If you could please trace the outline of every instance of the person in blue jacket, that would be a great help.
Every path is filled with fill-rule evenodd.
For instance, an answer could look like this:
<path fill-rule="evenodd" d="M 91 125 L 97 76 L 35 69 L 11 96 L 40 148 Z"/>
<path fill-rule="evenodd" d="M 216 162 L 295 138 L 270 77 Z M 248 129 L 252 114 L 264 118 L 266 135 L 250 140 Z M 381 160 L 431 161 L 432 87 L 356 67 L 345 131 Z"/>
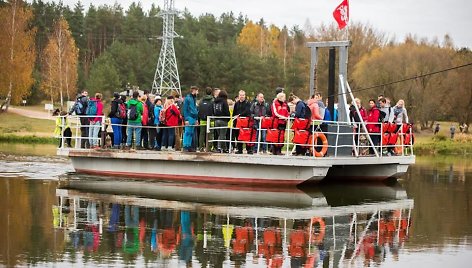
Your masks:
<path fill-rule="evenodd" d="M 163 109 L 162 102 L 162 97 L 158 95 L 155 99 L 154 104 L 154 125 L 157 127 L 156 132 L 156 139 L 154 140 L 154 144 L 151 144 L 151 145 L 155 151 L 156 150 L 160 151 L 161 149 L 161 144 L 163 129 L 159 128 L 162 126 L 159 118 L 161 110 Z"/>
<path fill-rule="evenodd" d="M 196 103 L 196 98 L 198 94 L 198 87 L 192 86 L 189 94 L 185 97 L 183 105 L 183 114 L 185 126 L 183 138 L 183 152 L 194 152 L 195 150 L 192 145 L 194 144 L 195 131 L 195 127 L 198 123 L 198 111 Z"/>

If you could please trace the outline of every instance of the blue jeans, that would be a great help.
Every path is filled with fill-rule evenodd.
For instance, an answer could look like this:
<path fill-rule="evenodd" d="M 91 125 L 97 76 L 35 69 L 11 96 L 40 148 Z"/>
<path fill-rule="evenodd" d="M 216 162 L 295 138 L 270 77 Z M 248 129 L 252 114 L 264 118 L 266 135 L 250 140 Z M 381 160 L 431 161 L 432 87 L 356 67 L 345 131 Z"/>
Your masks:
<path fill-rule="evenodd" d="M 163 132 L 162 137 L 162 141 L 161 143 L 162 147 L 166 148 L 169 147 L 169 148 L 173 146 L 175 137 L 175 128 L 166 128 L 162 129 Z"/>
<path fill-rule="evenodd" d="M 183 147 L 186 149 L 192 148 L 192 142 L 194 137 L 195 127 L 193 126 L 186 126 L 184 132 L 183 143 Z M 190 118 L 186 118 L 185 121 L 188 121 L 189 125 L 195 125 L 196 123 L 196 119 Z"/>
<path fill-rule="evenodd" d="M 111 122 L 113 131 L 113 135 L 114 139 L 113 144 L 114 146 L 118 146 L 121 144 L 122 136 L 122 129 L 121 125 L 122 123 L 122 119 L 118 118 L 111 118 Z"/>
<path fill-rule="evenodd" d="M 97 121 L 99 122 L 90 122 L 89 129 L 89 139 L 90 147 L 98 146 L 99 143 L 98 136 L 100 130 L 101 124 L 101 122 Z"/>
<path fill-rule="evenodd" d="M 127 140 L 126 144 L 127 146 L 131 146 L 132 144 L 132 140 L 133 134 L 134 132 L 136 148 L 140 146 L 141 136 L 141 122 L 128 122 L 127 133 Z"/>

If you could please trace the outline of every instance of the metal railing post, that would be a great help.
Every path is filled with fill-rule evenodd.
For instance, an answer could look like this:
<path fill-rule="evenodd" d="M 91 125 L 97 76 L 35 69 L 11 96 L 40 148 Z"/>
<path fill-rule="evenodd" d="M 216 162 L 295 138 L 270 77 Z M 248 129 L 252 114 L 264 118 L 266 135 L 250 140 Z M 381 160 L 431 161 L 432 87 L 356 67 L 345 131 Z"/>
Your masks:
<path fill-rule="evenodd" d="M 205 141 L 206 152 L 209 152 L 210 148 L 209 150 L 209 137 L 211 122 L 211 117 L 209 116 L 207 116 L 206 124 L 207 124 L 206 126 Z"/>
<path fill-rule="evenodd" d="M 285 141 L 284 141 L 286 148 L 286 156 L 289 156 L 289 140 L 288 142 L 290 135 L 290 126 L 289 128 L 291 118 L 289 117 L 288 116 L 285 132 Z"/>
<path fill-rule="evenodd" d="M 366 133 L 369 142 L 373 148 L 375 153 L 376 157 L 380 157 L 379 156 L 377 149 L 373 143 L 373 142 L 369 133 L 366 126 L 365 122 L 360 114 L 360 112 L 359 107 L 358 107 L 356 102 L 354 101 L 355 99 L 350 88 L 349 83 L 345 82 L 347 83 L 347 88 L 351 98 L 353 100 L 353 104 L 359 116 L 360 122 L 363 128 Z"/>
<path fill-rule="evenodd" d="M 231 154 L 232 151 L 232 132 L 234 120 L 235 117 L 230 117 L 229 125 L 230 131 L 229 143 L 228 150 Z"/>
<path fill-rule="evenodd" d="M 258 128 L 257 129 L 258 133 L 257 142 L 257 154 L 259 154 L 260 148 L 260 142 L 262 134 L 261 131 L 262 133 L 261 126 L 261 121 L 263 121 L 259 118 Z"/>
<path fill-rule="evenodd" d="M 102 120 L 101 121 L 101 148 L 105 148 L 105 144 L 106 136 L 107 136 L 106 129 L 105 116 L 101 116 Z"/>

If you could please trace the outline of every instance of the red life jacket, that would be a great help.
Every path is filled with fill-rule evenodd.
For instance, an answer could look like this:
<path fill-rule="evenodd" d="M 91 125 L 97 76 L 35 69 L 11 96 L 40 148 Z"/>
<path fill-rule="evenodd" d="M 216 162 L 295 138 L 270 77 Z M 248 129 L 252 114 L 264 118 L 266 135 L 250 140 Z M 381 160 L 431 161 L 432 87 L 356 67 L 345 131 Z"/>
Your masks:
<path fill-rule="evenodd" d="M 279 100 L 275 99 L 271 107 L 272 115 L 274 117 L 279 118 L 279 125 L 286 125 L 286 120 L 284 119 L 280 119 L 279 116 L 288 117 L 289 117 L 289 108 L 287 103 L 286 102 L 282 102 L 282 104 Z"/>

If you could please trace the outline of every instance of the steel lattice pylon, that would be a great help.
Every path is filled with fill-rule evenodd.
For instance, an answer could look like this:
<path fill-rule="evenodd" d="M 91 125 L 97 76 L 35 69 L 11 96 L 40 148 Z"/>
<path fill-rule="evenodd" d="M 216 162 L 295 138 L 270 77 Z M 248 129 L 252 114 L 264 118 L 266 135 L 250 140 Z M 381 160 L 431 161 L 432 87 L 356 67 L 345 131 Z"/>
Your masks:
<path fill-rule="evenodd" d="M 179 14 L 175 9 L 174 0 L 164 0 L 164 8 L 159 14 L 163 19 L 163 34 L 160 38 L 162 41 L 162 45 L 157 65 L 152 88 L 152 93 L 160 95 L 164 95 L 175 90 L 178 94 L 181 94 L 181 90 L 180 81 L 175 52 L 173 40 L 177 37 L 181 37 L 174 31 L 174 16 Z"/>

